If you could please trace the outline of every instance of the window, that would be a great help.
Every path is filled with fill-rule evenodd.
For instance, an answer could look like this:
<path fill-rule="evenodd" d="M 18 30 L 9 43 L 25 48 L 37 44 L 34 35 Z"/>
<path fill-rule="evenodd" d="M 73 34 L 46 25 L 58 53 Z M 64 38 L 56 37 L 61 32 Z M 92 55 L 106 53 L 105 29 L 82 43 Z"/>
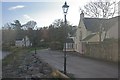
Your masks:
<path fill-rule="evenodd" d="M 73 43 L 67 43 L 66 46 L 66 48 L 70 49 L 73 48 Z"/>

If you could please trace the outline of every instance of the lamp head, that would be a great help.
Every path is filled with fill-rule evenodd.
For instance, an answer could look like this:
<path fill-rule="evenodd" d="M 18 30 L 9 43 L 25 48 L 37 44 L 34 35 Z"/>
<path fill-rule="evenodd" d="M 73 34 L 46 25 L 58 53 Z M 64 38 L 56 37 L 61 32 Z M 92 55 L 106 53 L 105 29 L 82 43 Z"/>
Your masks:
<path fill-rule="evenodd" d="M 68 14 L 67 13 L 69 6 L 68 7 L 67 2 L 64 2 L 66 3 L 62 6 L 64 14 Z"/>

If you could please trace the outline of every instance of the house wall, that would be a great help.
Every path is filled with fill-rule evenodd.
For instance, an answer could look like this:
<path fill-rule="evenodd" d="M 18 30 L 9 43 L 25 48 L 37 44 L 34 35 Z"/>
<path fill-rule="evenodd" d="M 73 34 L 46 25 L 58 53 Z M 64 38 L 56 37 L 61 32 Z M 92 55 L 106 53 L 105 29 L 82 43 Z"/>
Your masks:
<path fill-rule="evenodd" d="M 27 46 L 25 47 L 31 46 L 30 41 L 28 39 L 25 43 L 25 41 L 23 42 L 23 46 Z"/>
<path fill-rule="evenodd" d="M 81 39 L 83 39 L 88 36 L 87 35 L 89 35 L 88 32 L 85 26 L 83 20 L 80 21 L 80 24 L 78 26 L 79 29 L 78 29 L 79 30 L 79 37 L 81 36 Z M 80 38 L 79 39 L 80 39 Z"/>
<path fill-rule="evenodd" d="M 99 42 L 100 40 L 100 38 L 99 33 L 96 33 L 96 35 L 92 37 L 92 38 L 85 42 Z M 105 33 L 104 31 L 101 35 L 101 41 L 105 40 L 104 39 Z"/>
<path fill-rule="evenodd" d="M 78 42 L 76 43 L 75 44 L 75 49 L 74 50 L 79 53 L 82 53 L 82 42 Z"/>
<path fill-rule="evenodd" d="M 74 46 L 75 51 L 81 53 L 81 50 L 82 46 L 81 48 L 80 37 L 80 29 L 78 28 L 76 32 L 75 42 L 74 40 L 75 43 Z"/>
<path fill-rule="evenodd" d="M 74 47 L 76 52 L 82 53 L 82 44 L 81 40 L 85 38 L 88 34 L 88 32 L 85 26 L 83 21 L 84 17 L 84 14 L 81 14 L 80 17 L 79 25 L 78 25 L 76 33 L 75 41 L 73 42 L 75 42 Z"/>
<path fill-rule="evenodd" d="M 25 47 L 31 46 L 29 38 L 28 38 L 26 35 L 25 40 L 23 40 L 24 44 L 24 46 L 27 46 Z"/>
<path fill-rule="evenodd" d="M 15 44 L 17 47 L 22 47 L 23 45 L 23 44 L 22 40 L 18 40 L 20 41 L 16 41 Z"/>
<path fill-rule="evenodd" d="M 116 22 L 116 24 L 109 29 L 107 33 L 106 38 L 111 38 L 118 39 L 118 22 Z"/>
<path fill-rule="evenodd" d="M 25 47 L 31 46 L 31 44 L 29 38 L 27 36 L 21 40 L 17 40 L 15 43 L 16 46 L 20 47 L 27 46 Z"/>
<path fill-rule="evenodd" d="M 26 43 L 27 48 L 29 45 L 30 47 L 30 43 L 29 39 Z"/>

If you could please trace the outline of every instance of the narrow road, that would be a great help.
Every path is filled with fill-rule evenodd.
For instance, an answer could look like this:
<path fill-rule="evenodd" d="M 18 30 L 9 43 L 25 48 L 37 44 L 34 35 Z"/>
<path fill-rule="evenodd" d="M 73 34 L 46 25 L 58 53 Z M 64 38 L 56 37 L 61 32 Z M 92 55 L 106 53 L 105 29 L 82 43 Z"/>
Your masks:
<path fill-rule="evenodd" d="M 70 73 L 74 74 L 75 78 L 117 78 L 118 76 L 118 67 L 117 65 L 106 62 L 96 60 L 92 59 L 90 59 L 78 56 L 77 55 L 67 54 L 67 72 Z M 62 52 L 52 51 L 45 49 L 43 50 L 38 50 L 37 52 L 37 56 L 38 56 L 53 67 L 55 68 L 63 71 L 64 55 Z"/>

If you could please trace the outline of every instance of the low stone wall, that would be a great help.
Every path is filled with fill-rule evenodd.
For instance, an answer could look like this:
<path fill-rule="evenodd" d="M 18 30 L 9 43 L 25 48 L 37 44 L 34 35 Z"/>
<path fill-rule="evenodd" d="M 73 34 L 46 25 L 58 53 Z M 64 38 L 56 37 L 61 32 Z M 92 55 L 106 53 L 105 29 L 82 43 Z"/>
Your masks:
<path fill-rule="evenodd" d="M 94 57 L 94 58 L 106 60 L 116 62 L 118 61 L 118 43 L 116 42 L 103 42 L 101 43 L 87 43 L 85 44 L 84 42 L 84 46 L 85 54 L 84 53 L 85 56 Z"/>
<path fill-rule="evenodd" d="M 53 70 L 52 75 L 54 78 L 64 78 L 68 80 L 70 80 L 70 78 L 64 74 L 57 70 Z"/>

